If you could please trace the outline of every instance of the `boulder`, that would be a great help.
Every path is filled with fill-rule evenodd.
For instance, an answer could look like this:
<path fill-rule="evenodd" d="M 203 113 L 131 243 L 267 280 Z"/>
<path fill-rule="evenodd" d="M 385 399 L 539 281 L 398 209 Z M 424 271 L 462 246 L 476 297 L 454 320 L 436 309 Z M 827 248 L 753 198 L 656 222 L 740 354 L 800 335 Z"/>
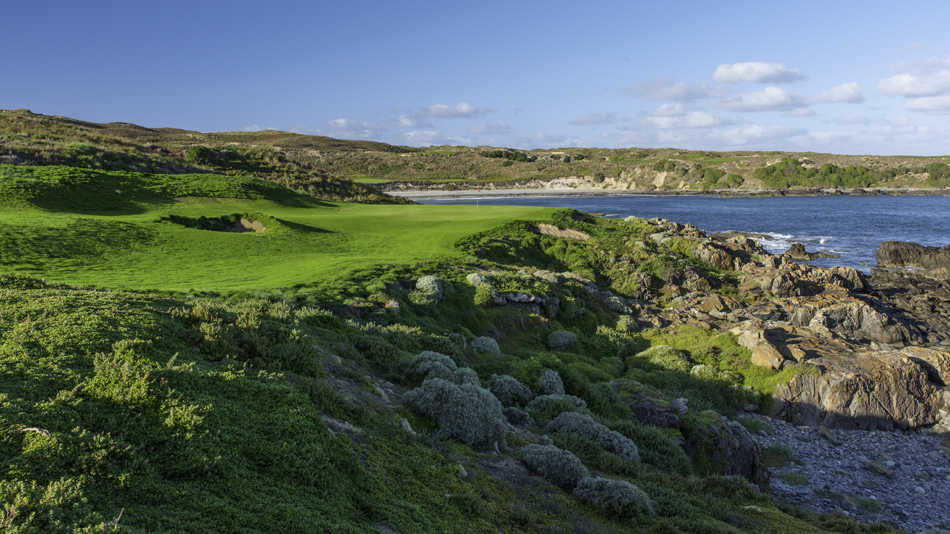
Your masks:
<path fill-rule="evenodd" d="M 803 371 L 786 384 L 777 385 L 774 393 L 773 416 L 782 418 L 795 424 L 812 426 L 823 425 L 829 428 L 891 430 L 895 428 L 905 429 L 936 424 L 942 403 L 942 391 L 928 380 L 928 371 L 912 359 L 902 351 L 871 351 L 861 353 L 828 355 L 808 360 Z"/>

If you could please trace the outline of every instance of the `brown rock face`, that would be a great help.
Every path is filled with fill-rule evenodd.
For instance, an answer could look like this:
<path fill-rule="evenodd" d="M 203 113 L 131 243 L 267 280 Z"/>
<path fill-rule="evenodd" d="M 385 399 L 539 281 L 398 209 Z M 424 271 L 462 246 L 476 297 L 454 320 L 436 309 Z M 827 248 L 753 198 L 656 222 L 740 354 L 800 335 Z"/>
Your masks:
<path fill-rule="evenodd" d="M 937 423 L 939 409 L 943 402 L 940 390 L 928 380 L 928 371 L 908 356 L 915 352 L 905 349 L 901 351 L 871 352 L 826 356 L 809 360 L 806 366 L 813 368 L 797 376 L 788 383 L 777 387 L 774 396 L 773 415 L 797 424 L 816 426 L 824 425 L 830 428 L 891 430 L 895 427 L 904 429 Z"/>

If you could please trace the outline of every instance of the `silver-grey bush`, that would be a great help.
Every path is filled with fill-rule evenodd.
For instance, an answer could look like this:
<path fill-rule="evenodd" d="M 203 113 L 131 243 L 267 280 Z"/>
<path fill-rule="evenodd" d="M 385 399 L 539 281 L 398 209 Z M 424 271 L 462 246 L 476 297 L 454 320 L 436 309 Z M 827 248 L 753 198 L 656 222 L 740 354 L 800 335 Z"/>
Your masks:
<path fill-rule="evenodd" d="M 564 412 L 549 422 L 545 428 L 546 432 L 557 432 L 582 436 L 587 439 L 596 441 L 607 450 L 614 453 L 623 460 L 634 460 L 639 461 L 639 454 L 636 444 L 631 440 L 618 432 L 610 430 L 605 426 L 597 422 L 589 415 L 572 412 Z"/>
<path fill-rule="evenodd" d="M 469 345 L 474 351 L 481 353 L 485 353 L 487 352 L 496 355 L 501 354 L 501 351 L 496 341 L 489 337 L 481 336 L 473 339 Z"/>
<path fill-rule="evenodd" d="M 538 386 L 545 395 L 561 395 L 565 394 L 565 391 L 561 377 L 556 371 L 548 369 L 542 369 L 538 379 Z"/>
<path fill-rule="evenodd" d="M 440 378 L 429 378 L 419 387 L 404 394 L 403 401 L 413 409 L 434 419 L 441 430 L 469 445 L 489 444 L 496 442 L 503 447 L 508 431 L 501 404 L 490 391 L 470 383 L 457 384 Z"/>
<path fill-rule="evenodd" d="M 568 331 L 561 330 L 550 333 L 547 344 L 550 349 L 554 350 L 561 351 L 566 349 L 577 341 L 576 335 Z"/>
<path fill-rule="evenodd" d="M 508 375 L 499 375 L 493 374 L 486 388 L 493 393 L 499 400 L 503 406 L 521 406 L 530 401 L 532 397 L 532 393 L 530 389 L 516 379 Z"/>
<path fill-rule="evenodd" d="M 529 468 L 546 479 L 558 485 L 573 487 L 582 479 L 589 476 L 588 470 L 578 458 L 572 453 L 552 445 L 544 445 L 532 444 L 524 447 L 520 450 L 520 454 Z"/>
<path fill-rule="evenodd" d="M 555 394 L 553 395 L 542 395 L 537 397 L 526 405 L 525 409 L 529 411 L 538 409 L 543 410 L 547 404 L 556 400 L 567 400 L 579 408 L 587 408 L 586 402 L 578 397 L 572 395 L 562 394 Z"/>
<path fill-rule="evenodd" d="M 648 495 L 636 486 L 626 481 L 595 477 L 588 477 L 580 480 L 574 490 L 575 496 L 598 506 L 605 510 L 621 514 L 634 510 L 639 510 L 654 514 L 653 502 Z"/>

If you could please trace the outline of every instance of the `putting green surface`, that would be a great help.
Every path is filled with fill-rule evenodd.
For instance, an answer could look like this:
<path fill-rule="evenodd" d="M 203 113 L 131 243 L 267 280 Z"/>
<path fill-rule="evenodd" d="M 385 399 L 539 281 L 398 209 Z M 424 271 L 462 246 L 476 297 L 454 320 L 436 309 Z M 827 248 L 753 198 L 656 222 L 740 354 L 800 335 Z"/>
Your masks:
<path fill-rule="evenodd" d="M 27 202 L 39 196 L 22 194 L 7 184 L 5 204 L 0 204 L 0 272 L 31 274 L 51 281 L 133 289 L 188 291 L 284 288 L 315 283 L 379 264 L 402 264 L 458 254 L 452 245 L 463 236 L 490 229 L 515 219 L 549 219 L 551 208 L 484 206 L 368 205 L 324 202 L 283 190 L 252 195 L 260 198 L 230 198 L 226 182 L 243 180 L 236 189 L 247 190 L 247 178 L 218 177 L 214 188 L 188 190 L 190 194 L 218 196 L 171 196 L 167 191 L 175 176 L 162 176 L 164 191 L 150 196 L 135 188 L 137 202 L 85 202 L 96 211 L 80 210 L 66 195 L 56 202 Z M 199 229 L 163 220 L 172 215 L 192 219 L 241 215 L 266 227 L 263 232 L 232 233 Z M 85 198 L 98 198 L 88 190 L 102 184 L 86 182 L 82 193 Z M 124 174 L 124 188 L 135 180 Z M 52 198 L 47 186 L 42 199 Z M 70 184 L 73 190 L 85 184 Z"/>

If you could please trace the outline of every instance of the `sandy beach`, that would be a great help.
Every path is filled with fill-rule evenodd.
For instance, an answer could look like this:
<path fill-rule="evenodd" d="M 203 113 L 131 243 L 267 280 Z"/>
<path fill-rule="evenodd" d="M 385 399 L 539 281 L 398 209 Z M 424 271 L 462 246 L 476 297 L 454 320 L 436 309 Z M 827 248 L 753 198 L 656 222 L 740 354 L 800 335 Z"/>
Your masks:
<path fill-rule="evenodd" d="M 393 196 L 408 198 L 431 198 L 464 197 L 468 198 L 485 197 L 554 196 L 612 195 L 645 194 L 640 191 L 589 189 L 576 189 L 566 188 L 564 189 L 485 189 L 480 191 L 472 190 L 460 190 L 438 191 L 431 190 L 419 191 L 392 191 L 387 193 Z"/>

